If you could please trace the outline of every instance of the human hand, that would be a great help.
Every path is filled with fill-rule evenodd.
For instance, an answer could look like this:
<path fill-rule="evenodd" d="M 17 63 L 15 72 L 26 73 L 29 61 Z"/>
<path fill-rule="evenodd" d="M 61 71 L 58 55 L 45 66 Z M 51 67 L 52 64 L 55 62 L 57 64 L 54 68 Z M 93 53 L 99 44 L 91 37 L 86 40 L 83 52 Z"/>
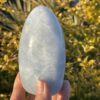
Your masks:
<path fill-rule="evenodd" d="M 58 93 L 53 96 L 50 95 L 50 92 L 47 84 L 45 83 L 47 82 L 42 81 L 38 81 L 37 84 L 36 96 L 34 95 L 29 94 L 28 99 L 29 100 L 69 100 L 70 92 L 70 86 L 69 81 L 66 80 L 66 82 L 65 80 L 61 89 Z M 14 84 L 13 89 L 10 100 L 26 100 L 25 97 L 26 93 L 25 95 L 25 91 L 23 87 L 22 88 L 22 83 L 21 82 L 19 73 L 18 73 L 15 80 Z"/>

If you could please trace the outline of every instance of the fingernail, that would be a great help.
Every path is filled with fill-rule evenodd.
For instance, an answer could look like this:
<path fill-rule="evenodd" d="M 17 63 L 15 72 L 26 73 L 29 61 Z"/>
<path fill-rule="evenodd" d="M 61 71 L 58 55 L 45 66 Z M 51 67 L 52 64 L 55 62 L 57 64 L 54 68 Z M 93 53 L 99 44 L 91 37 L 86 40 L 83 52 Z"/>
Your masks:
<path fill-rule="evenodd" d="M 43 90 L 43 85 L 41 81 L 39 79 L 37 82 L 37 92 L 38 94 L 42 94 Z"/>
<path fill-rule="evenodd" d="M 44 99 L 49 100 L 51 100 L 50 92 L 47 84 L 45 82 L 44 85 L 44 95 L 43 93 Z"/>
<path fill-rule="evenodd" d="M 62 95 L 60 94 L 57 95 L 57 100 L 62 100 Z"/>
<path fill-rule="evenodd" d="M 47 93 L 47 88 L 45 82 L 44 84 L 44 95 L 48 94 Z"/>

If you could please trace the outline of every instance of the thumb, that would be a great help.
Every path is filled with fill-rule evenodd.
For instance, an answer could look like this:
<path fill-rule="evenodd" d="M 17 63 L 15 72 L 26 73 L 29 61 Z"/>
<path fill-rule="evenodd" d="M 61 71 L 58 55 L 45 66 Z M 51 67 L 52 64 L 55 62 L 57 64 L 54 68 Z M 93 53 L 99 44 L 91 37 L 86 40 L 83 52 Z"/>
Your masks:
<path fill-rule="evenodd" d="M 51 100 L 51 98 L 48 86 L 44 81 L 40 81 L 40 79 L 37 83 L 37 87 L 35 100 Z"/>

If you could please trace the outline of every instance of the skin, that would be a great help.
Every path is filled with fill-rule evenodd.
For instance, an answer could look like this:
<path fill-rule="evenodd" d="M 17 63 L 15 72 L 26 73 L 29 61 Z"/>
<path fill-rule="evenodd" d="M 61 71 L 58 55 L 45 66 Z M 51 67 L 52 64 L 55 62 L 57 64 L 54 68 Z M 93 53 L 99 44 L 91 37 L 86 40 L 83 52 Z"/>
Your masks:
<path fill-rule="evenodd" d="M 70 84 L 68 80 L 65 80 L 61 89 L 58 93 L 53 96 L 50 95 L 50 92 L 47 84 L 45 83 L 47 82 L 45 82 L 41 80 L 42 81 L 38 80 L 40 81 L 37 81 L 37 88 L 36 92 L 37 90 L 36 95 L 37 96 L 29 94 L 28 99 L 29 100 L 69 100 L 70 92 Z M 26 94 L 24 88 L 22 87 L 22 83 L 21 82 L 19 73 L 18 73 L 15 79 L 15 80 L 14 84 L 13 89 L 10 100 L 27 100 L 25 99 L 26 95 L 25 97 Z"/>

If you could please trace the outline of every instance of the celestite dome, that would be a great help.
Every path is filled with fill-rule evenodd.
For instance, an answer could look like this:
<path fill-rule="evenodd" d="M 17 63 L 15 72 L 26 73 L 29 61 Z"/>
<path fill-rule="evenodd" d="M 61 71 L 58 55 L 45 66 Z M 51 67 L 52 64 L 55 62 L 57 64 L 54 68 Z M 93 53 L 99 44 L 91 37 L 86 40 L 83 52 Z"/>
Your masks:
<path fill-rule="evenodd" d="M 25 90 L 30 93 L 32 94 L 36 94 L 36 84 L 37 80 L 42 80 L 46 81 L 52 94 L 52 95 L 58 92 L 60 89 L 62 85 L 63 81 L 65 65 L 65 49 L 64 38 L 61 26 L 60 25 L 57 18 L 47 7 L 43 6 L 39 6 L 35 8 L 34 8 L 29 15 L 26 20 L 22 31 L 19 47 L 19 71 L 21 78 L 22 84 Z"/>

